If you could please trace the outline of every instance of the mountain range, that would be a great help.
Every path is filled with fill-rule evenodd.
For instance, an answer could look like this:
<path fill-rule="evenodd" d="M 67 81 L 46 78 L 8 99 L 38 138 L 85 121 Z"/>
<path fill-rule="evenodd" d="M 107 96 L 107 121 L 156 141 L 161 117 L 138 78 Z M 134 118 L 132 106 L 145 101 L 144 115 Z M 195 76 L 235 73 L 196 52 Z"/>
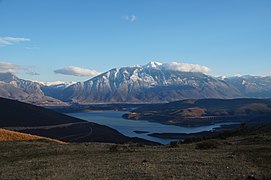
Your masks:
<path fill-rule="evenodd" d="M 224 81 L 238 89 L 243 96 L 248 97 L 260 97 L 258 98 L 267 97 L 271 98 L 271 77 L 269 76 L 264 77 L 258 76 L 244 75 L 246 76 L 236 76 L 225 78 L 224 77 Z"/>
<path fill-rule="evenodd" d="M 0 96 L 25 102 L 31 103 L 35 103 L 39 105 L 64 105 L 67 103 L 79 103 L 83 104 L 100 103 L 155 103 L 168 102 L 186 99 L 194 99 L 215 98 L 224 99 L 246 97 L 271 98 L 271 77 L 251 76 L 215 77 L 200 72 L 188 71 L 182 71 L 174 69 L 165 68 L 162 63 L 156 62 L 151 62 L 146 65 L 140 66 L 140 65 L 118 68 L 114 68 L 108 71 L 98 75 L 84 82 L 72 83 L 65 83 L 49 84 L 34 82 L 23 80 L 10 73 L 0 73 Z"/>

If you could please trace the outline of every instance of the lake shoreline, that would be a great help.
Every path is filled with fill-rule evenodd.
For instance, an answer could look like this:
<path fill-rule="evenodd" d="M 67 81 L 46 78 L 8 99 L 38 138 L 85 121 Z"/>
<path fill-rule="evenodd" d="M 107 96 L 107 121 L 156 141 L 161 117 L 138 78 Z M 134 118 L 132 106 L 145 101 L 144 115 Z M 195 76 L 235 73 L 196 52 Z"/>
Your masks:
<path fill-rule="evenodd" d="M 121 116 L 128 111 L 104 111 L 102 112 L 68 113 L 66 114 L 68 115 L 92 122 L 108 126 L 116 130 L 122 134 L 126 136 L 132 137 L 136 137 L 156 142 L 163 144 L 167 144 L 173 141 L 183 139 L 186 135 L 184 134 L 198 133 L 208 131 L 212 131 L 220 129 L 223 125 L 228 125 L 233 123 L 219 123 L 206 126 L 194 127 L 184 127 L 172 125 L 167 125 L 156 122 L 150 122 L 146 120 L 140 120 L 140 121 L 125 119 Z"/>
<path fill-rule="evenodd" d="M 176 139 L 183 140 L 189 138 L 200 138 L 204 137 L 208 138 L 219 135 L 219 134 L 223 134 L 225 132 L 232 132 L 237 130 L 240 128 L 240 124 L 232 124 L 230 125 L 223 125 L 220 127 L 212 129 L 214 130 L 209 131 L 205 131 L 194 133 L 156 133 L 148 134 L 148 136 L 156 137 L 166 139 Z"/>

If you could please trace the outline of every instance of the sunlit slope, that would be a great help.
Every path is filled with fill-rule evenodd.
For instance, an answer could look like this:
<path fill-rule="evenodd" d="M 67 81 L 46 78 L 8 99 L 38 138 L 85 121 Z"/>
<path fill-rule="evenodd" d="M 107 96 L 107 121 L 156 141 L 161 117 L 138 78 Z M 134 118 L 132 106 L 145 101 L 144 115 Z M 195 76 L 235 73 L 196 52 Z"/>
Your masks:
<path fill-rule="evenodd" d="M 31 140 L 40 139 L 44 139 L 59 143 L 64 144 L 64 142 L 58 140 L 50 139 L 52 138 L 47 138 L 39 136 L 33 135 L 30 134 L 17 132 L 4 129 L 0 129 L 0 141 L 6 141 L 23 140 Z"/>

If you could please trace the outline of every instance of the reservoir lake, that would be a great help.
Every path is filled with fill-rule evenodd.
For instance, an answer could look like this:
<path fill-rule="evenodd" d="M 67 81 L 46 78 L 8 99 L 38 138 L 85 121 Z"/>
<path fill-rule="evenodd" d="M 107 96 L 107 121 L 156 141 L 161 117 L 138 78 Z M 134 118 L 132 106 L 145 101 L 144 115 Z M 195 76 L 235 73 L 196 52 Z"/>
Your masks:
<path fill-rule="evenodd" d="M 137 137 L 157 142 L 164 144 L 167 144 L 177 139 L 165 139 L 154 137 L 148 136 L 148 134 L 155 133 L 195 133 L 205 131 L 210 131 L 223 125 L 236 124 L 234 123 L 218 123 L 213 125 L 194 127 L 184 127 L 172 125 L 167 125 L 154 122 L 150 122 L 146 120 L 131 120 L 122 118 L 122 115 L 127 112 L 123 111 L 104 111 L 100 112 L 93 112 L 67 113 L 67 115 L 88 121 L 108 126 L 115 129 L 121 133 L 127 136 L 132 137 Z M 143 134 L 136 133 L 133 131 L 146 131 L 149 133 L 141 133 Z"/>

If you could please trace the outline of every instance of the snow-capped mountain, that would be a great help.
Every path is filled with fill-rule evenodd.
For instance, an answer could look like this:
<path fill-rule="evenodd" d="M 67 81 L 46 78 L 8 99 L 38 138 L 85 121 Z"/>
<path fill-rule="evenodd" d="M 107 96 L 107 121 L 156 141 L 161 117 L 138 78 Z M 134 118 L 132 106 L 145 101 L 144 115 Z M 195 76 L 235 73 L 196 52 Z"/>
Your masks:
<path fill-rule="evenodd" d="M 240 97 L 241 95 L 237 89 L 223 81 L 217 78 L 212 77 L 199 72 L 193 72 L 193 69 L 189 71 L 184 71 L 172 68 L 162 63 L 156 62 L 151 62 L 143 66 L 135 66 L 111 69 L 111 70 L 97 76 L 83 83 L 77 83 L 66 88 L 60 98 L 64 100 L 71 100 L 77 102 L 87 103 L 100 102 L 164 102 L 190 98 L 227 98 Z"/>
<path fill-rule="evenodd" d="M 6 98 L 13 99 L 29 103 L 40 105 L 65 105 L 65 103 L 64 103 L 59 100 L 44 95 L 43 91 L 42 91 L 39 83 L 21 79 L 11 73 L 0 73 L 0 96 Z"/>
<path fill-rule="evenodd" d="M 51 97 L 59 99 L 57 98 L 59 98 L 61 93 L 62 93 L 64 89 L 76 83 L 77 82 L 68 82 L 56 81 L 54 82 L 46 82 L 44 83 L 38 82 L 43 85 L 41 85 L 41 89 L 46 96 L 50 96 Z"/>
<path fill-rule="evenodd" d="M 259 97 L 263 98 L 266 97 L 270 98 L 271 96 L 271 76 L 266 76 L 264 77 L 260 76 L 256 76 L 247 75 L 243 76 L 238 76 L 228 77 L 224 78 L 224 81 L 238 89 L 244 96 L 249 97 Z"/>

